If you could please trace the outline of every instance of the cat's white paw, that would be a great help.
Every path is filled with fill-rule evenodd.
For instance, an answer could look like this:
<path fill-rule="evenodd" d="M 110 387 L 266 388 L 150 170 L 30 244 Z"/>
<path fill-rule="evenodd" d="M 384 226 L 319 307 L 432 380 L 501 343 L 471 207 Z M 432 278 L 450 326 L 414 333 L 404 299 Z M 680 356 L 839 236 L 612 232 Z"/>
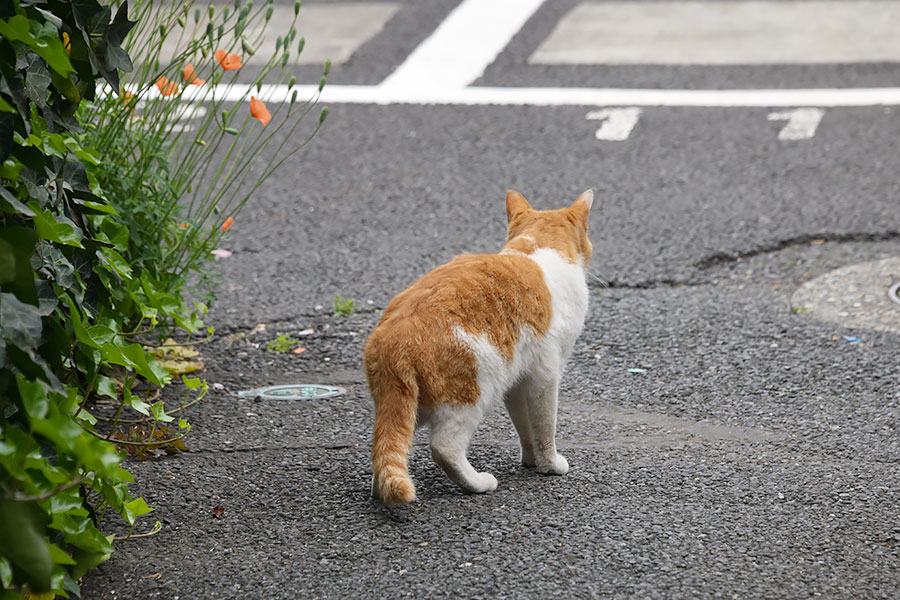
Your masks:
<path fill-rule="evenodd" d="M 546 474 L 564 475 L 568 472 L 569 468 L 568 462 L 563 455 L 557 453 L 553 459 L 549 462 L 539 461 L 537 467 L 538 472 Z"/>
<path fill-rule="evenodd" d="M 480 472 L 470 481 L 466 487 L 467 491 L 474 493 L 485 493 L 494 491 L 498 486 L 498 480 L 490 473 L 484 472 Z"/>

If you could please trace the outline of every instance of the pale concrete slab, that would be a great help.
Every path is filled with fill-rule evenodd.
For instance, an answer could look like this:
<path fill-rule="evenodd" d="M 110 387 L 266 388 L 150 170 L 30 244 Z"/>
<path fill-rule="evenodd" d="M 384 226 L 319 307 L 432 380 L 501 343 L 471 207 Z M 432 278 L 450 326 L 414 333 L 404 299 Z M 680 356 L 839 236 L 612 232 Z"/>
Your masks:
<path fill-rule="evenodd" d="M 900 21 L 900 1 L 814 1 L 808 2 L 669 2 L 607 3 L 585 2 L 574 7 L 558 24 L 550 35 L 528 59 L 531 64 L 560 65 L 754 65 L 900 62 L 900 37 L 897 26 Z"/>
<path fill-rule="evenodd" d="M 791 302 L 793 309 L 817 319 L 838 324 L 844 327 L 868 329 L 900 333 L 900 306 L 889 299 L 888 292 L 891 286 L 900 281 L 900 256 L 848 266 L 822 275 L 806 283 L 792 295 Z"/>
<path fill-rule="evenodd" d="M 293 44 L 294 48 L 301 37 L 305 37 L 305 45 L 298 64 L 321 64 L 330 59 L 333 65 L 339 65 L 347 61 L 360 46 L 383 30 L 384 26 L 397 12 L 400 4 L 385 2 L 361 2 L 357 3 L 321 4 L 303 4 L 296 23 L 297 35 Z M 273 6 L 273 15 L 267 24 L 261 17 L 248 28 L 244 35 L 253 45 L 256 51 L 252 58 L 241 52 L 244 64 L 262 64 L 275 53 L 276 41 L 279 36 L 283 37 L 289 32 L 294 16 L 294 5 L 277 5 Z M 169 35 L 160 56 L 162 62 L 169 62 L 177 51 L 180 31 L 176 30 L 173 35 Z M 225 6 L 216 6 L 216 15 L 221 15 Z"/>

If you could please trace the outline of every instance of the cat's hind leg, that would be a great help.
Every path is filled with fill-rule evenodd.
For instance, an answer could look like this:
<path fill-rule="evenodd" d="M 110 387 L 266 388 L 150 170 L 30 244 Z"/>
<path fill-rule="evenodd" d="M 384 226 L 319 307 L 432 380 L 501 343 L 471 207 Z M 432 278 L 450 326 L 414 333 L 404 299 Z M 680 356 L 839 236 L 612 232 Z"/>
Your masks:
<path fill-rule="evenodd" d="M 527 385 L 521 383 L 505 393 L 504 402 L 520 439 L 520 463 L 527 467 L 536 467 L 532 434 L 528 411 Z"/>
<path fill-rule="evenodd" d="M 450 479 L 465 490 L 472 493 L 484 493 L 497 489 L 497 480 L 492 474 L 485 472 L 477 472 L 471 465 L 466 456 L 466 451 L 472 436 L 483 416 L 483 409 L 477 405 L 459 405 L 445 404 L 435 409 L 431 416 L 431 434 L 430 445 L 433 458 L 444 471 Z"/>
<path fill-rule="evenodd" d="M 542 383 L 534 382 L 535 387 L 528 392 L 528 413 L 533 438 L 536 465 L 537 471 L 541 473 L 563 475 L 569 471 L 568 461 L 556 449 L 555 438 L 558 401 L 558 391 L 559 379 L 554 377 L 551 381 Z"/>

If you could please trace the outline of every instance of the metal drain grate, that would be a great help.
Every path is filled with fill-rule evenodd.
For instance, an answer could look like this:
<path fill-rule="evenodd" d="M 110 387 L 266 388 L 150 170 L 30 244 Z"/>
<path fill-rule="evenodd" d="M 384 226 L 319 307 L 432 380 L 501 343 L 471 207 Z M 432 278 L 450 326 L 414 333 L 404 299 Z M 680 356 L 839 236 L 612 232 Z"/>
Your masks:
<path fill-rule="evenodd" d="M 898 297 L 898 291 L 900 291 L 900 282 L 899 282 L 892 285 L 888 292 L 888 297 L 893 301 L 898 304 L 900 304 L 900 297 Z"/>
<path fill-rule="evenodd" d="M 346 389 L 334 386 L 314 384 L 293 384 L 289 385 L 279 385 L 237 392 L 239 397 L 258 397 L 271 400 L 316 399 L 322 399 L 334 397 L 346 393 Z"/>

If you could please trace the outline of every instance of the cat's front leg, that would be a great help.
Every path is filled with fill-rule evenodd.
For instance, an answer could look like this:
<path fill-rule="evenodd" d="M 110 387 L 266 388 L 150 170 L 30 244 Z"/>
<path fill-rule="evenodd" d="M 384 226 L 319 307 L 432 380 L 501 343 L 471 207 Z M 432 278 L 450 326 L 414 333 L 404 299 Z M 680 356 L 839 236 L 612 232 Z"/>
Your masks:
<path fill-rule="evenodd" d="M 529 396 L 528 411 L 534 447 L 535 464 L 538 472 L 548 474 L 564 475 L 568 472 L 569 466 L 566 458 L 556 451 L 555 437 L 558 399 L 558 391 L 559 379 L 555 378 L 552 382 L 537 389 L 534 394 Z"/>

